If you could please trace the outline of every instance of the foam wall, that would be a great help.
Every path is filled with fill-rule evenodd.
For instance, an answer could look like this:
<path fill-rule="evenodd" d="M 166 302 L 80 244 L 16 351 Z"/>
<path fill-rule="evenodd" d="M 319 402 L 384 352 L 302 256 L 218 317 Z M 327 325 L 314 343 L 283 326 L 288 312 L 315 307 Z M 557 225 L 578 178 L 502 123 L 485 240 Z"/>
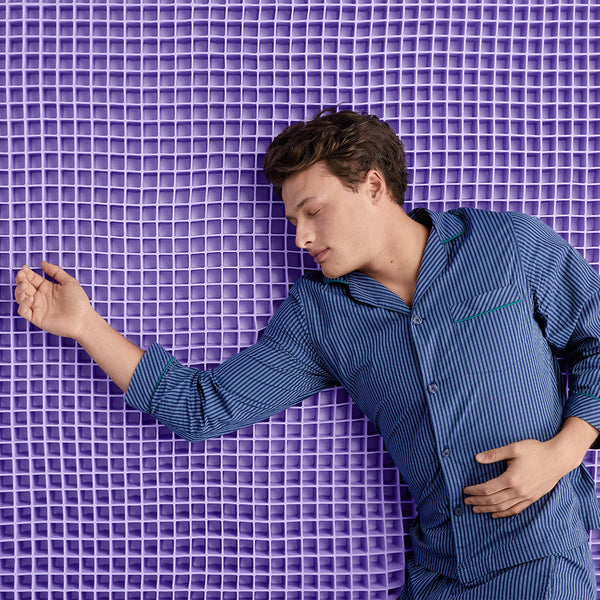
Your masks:
<path fill-rule="evenodd" d="M 143 348 L 157 340 L 185 364 L 211 368 L 253 342 L 298 276 L 315 264 L 297 249 L 282 206 L 261 173 L 262 157 L 271 139 L 291 122 L 313 117 L 321 108 L 337 104 L 386 119 L 404 140 L 412 176 L 406 205 L 444 210 L 463 205 L 536 214 L 563 235 L 598 269 L 600 261 L 600 9 L 595 2 L 448 3 L 358 1 L 316 2 L 78 2 L 5 2 L 0 8 L 0 587 L 2 598 L 329 599 L 396 599 L 409 547 L 408 529 L 415 510 L 407 490 L 373 428 L 341 389 L 325 392 L 265 422 L 213 440 L 188 444 L 151 418 L 125 406 L 122 394 L 75 343 L 43 333 L 17 316 L 13 280 L 22 263 L 38 267 L 42 258 L 60 264 L 81 281 L 98 311 L 117 329 Z M 585 462 L 599 482 L 597 454 L 590 451 Z M 594 533 L 590 542 L 600 569 L 600 537 Z"/>

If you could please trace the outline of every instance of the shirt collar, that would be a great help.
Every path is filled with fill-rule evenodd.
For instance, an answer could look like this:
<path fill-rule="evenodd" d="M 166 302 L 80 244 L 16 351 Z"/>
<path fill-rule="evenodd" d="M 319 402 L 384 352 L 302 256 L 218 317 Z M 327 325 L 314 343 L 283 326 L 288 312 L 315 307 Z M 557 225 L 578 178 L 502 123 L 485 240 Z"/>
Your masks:
<path fill-rule="evenodd" d="M 409 217 L 418 222 L 427 226 L 432 225 L 435 229 L 439 238 L 440 243 L 444 244 L 455 239 L 464 233 L 464 224 L 462 220 L 452 212 L 435 212 L 431 210 L 423 208 L 415 208 L 409 213 Z"/>

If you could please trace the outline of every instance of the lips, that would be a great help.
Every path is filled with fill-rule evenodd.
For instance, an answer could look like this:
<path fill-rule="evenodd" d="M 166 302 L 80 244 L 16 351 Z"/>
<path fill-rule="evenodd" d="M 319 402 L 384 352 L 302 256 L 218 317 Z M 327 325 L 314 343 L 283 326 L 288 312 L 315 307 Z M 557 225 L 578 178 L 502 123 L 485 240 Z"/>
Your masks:
<path fill-rule="evenodd" d="M 328 247 L 315 253 L 311 253 L 311 255 L 316 263 L 320 263 L 323 259 L 328 251 Z"/>

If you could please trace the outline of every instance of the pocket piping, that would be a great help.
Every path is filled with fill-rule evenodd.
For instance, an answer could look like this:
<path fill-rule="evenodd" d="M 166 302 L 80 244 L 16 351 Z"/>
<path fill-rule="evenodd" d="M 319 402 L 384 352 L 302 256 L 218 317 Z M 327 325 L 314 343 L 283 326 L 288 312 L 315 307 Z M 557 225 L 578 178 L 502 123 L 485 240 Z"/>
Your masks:
<path fill-rule="evenodd" d="M 450 307 L 451 312 L 454 323 L 461 323 L 479 317 L 497 310 L 511 306 L 522 302 L 523 300 L 521 292 L 518 287 L 512 285 L 491 290 L 482 294 L 465 300 Z"/>
<path fill-rule="evenodd" d="M 463 318 L 459 320 L 455 320 L 455 323 L 459 323 L 482 316 L 491 312 L 522 302 L 522 300 L 518 300 L 516 301 L 510 302 L 494 308 L 478 313 L 474 315 Z"/>

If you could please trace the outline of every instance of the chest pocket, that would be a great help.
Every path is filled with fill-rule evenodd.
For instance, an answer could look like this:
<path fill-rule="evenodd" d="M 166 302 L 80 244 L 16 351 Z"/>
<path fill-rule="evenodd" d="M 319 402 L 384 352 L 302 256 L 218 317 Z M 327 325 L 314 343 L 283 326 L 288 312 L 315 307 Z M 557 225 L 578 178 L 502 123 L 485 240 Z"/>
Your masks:
<path fill-rule="evenodd" d="M 466 370 L 475 373 L 488 373 L 501 371 L 519 364 L 528 354 L 531 337 L 531 323 L 527 316 L 526 304 L 521 291 L 515 286 L 511 285 L 489 291 L 454 305 L 450 307 L 457 342 L 464 359 Z"/>

